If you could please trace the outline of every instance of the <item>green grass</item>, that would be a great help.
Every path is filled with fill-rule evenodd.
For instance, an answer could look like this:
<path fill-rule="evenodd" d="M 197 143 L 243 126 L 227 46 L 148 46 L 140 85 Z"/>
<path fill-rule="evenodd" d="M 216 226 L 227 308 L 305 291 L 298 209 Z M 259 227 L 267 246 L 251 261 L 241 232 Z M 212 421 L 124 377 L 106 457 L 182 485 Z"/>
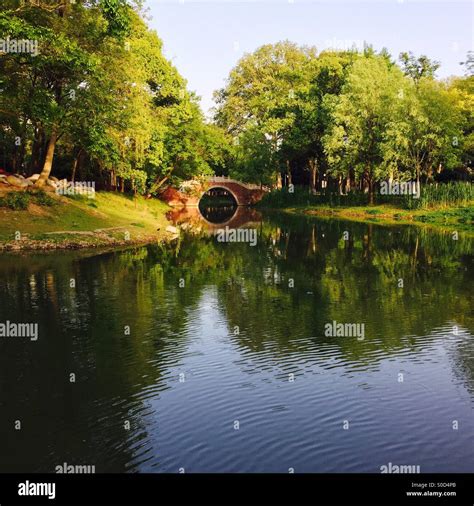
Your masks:
<path fill-rule="evenodd" d="M 43 190 L 39 189 L 41 190 L 37 190 L 30 193 L 31 196 L 33 201 L 37 204 L 41 206 L 45 206 L 50 207 L 54 205 L 56 201 L 47 193 Z"/>
<path fill-rule="evenodd" d="M 165 216 L 169 206 L 155 199 L 135 198 L 113 193 L 97 192 L 95 199 L 72 199 L 49 194 L 37 196 L 26 192 L 12 192 L 1 198 L 11 202 L 24 201 L 14 194 L 26 195 L 27 208 L 22 204 L 14 210 L 10 207 L 0 207 L 0 241 L 12 241 L 17 231 L 32 240 L 45 240 L 56 242 L 71 239 L 94 243 L 102 240 L 106 242 L 110 239 L 123 237 L 127 231 L 131 241 L 140 241 L 147 237 L 163 238 L 165 229 L 168 223 Z M 37 207 L 30 206 L 35 203 Z"/>
<path fill-rule="evenodd" d="M 328 218 L 345 219 L 356 221 L 375 222 L 385 224 L 415 224 L 435 226 L 449 229 L 453 229 L 467 231 L 474 234 L 474 206 L 457 207 L 419 210 L 402 210 L 394 206 L 384 205 L 377 206 L 356 206 L 332 208 L 328 206 L 312 206 L 289 208 L 284 211 L 294 214 L 321 216 Z"/>
<path fill-rule="evenodd" d="M 30 190 L 28 191 L 20 191 L 8 192 L 2 197 L 0 197 L 0 208 L 5 208 L 16 211 L 23 210 L 27 210 L 30 203 L 34 203 L 40 206 L 53 206 L 57 201 L 43 190 Z"/>
<path fill-rule="evenodd" d="M 474 232 L 474 187 L 471 183 L 454 182 L 443 184 L 422 186 L 420 198 L 403 195 L 399 196 L 382 195 L 376 194 L 376 205 L 368 205 L 368 195 L 358 192 L 352 192 L 347 195 L 329 194 L 311 195 L 307 188 L 295 187 L 294 193 L 289 193 L 287 188 L 266 194 L 258 206 L 271 209 L 280 209 L 295 214 L 314 215 L 359 221 L 375 222 L 385 224 L 415 223 Z"/>

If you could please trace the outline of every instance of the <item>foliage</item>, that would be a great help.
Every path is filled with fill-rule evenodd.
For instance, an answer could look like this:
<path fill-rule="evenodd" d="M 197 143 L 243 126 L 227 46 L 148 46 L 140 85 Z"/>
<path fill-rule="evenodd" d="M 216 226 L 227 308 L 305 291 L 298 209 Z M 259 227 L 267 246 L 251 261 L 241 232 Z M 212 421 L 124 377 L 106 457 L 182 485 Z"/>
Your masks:
<path fill-rule="evenodd" d="M 42 206 L 51 207 L 55 204 L 55 200 L 47 193 L 44 190 L 40 189 L 39 190 L 33 191 L 30 194 L 32 198 L 36 204 Z"/>
<path fill-rule="evenodd" d="M 418 58 L 411 52 L 402 52 L 399 58 L 403 68 L 405 75 L 411 77 L 415 83 L 419 83 L 422 78 L 426 77 L 433 78 L 436 71 L 440 66 L 439 62 L 431 62 L 428 57 L 424 55 L 419 56 Z"/>
<path fill-rule="evenodd" d="M 8 208 L 12 210 L 26 210 L 30 202 L 30 194 L 23 192 L 8 192 L 5 196 L 0 198 L 0 207 L 4 207 Z"/>
<path fill-rule="evenodd" d="M 5 154 L 7 171 L 42 174 L 38 184 L 43 185 L 51 172 L 60 177 L 93 180 L 103 187 L 146 193 L 150 188 L 192 177 L 197 174 L 221 171 L 228 158 L 228 140 L 218 128 L 205 122 L 195 96 L 186 90 L 186 82 L 163 54 L 162 42 L 154 31 L 149 30 L 141 16 L 139 2 L 130 3 L 126 0 L 78 0 L 64 4 L 41 1 L 24 3 L 19 0 L 9 0 L 7 8 L 0 15 L 0 31 L 11 38 L 38 40 L 39 53 L 35 56 L 27 53 L 8 53 L 0 57 L 0 85 L 3 91 L 0 97 L 0 147 Z"/>
<path fill-rule="evenodd" d="M 450 183 L 431 184 L 422 186 L 419 199 L 409 195 L 383 195 L 377 192 L 374 197 L 376 204 L 389 204 L 404 209 L 417 209 L 440 208 L 454 206 L 472 205 L 474 201 L 474 188 L 472 184 L 463 182 L 448 182 Z M 317 194 L 309 193 L 308 189 L 296 186 L 293 192 L 289 192 L 287 188 L 276 190 L 266 194 L 259 205 L 263 207 L 280 208 L 287 208 L 305 206 L 328 206 L 332 207 L 347 206 L 366 206 L 369 202 L 368 195 L 362 192 L 353 191 L 346 195 L 342 195 L 332 192 Z"/>
<path fill-rule="evenodd" d="M 335 207 L 342 206 L 366 205 L 368 201 L 367 195 L 360 192 L 352 192 L 348 195 L 340 195 L 333 192 L 329 192 L 324 194 L 315 194 L 308 192 L 308 188 L 295 187 L 293 192 L 289 192 L 287 188 L 273 191 L 265 195 L 259 205 L 263 207 L 276 208 L 287 208 L 304 206 L 319 205 Z"/>
<path fill-rule="evenodd" d="M 233 160 L 230 171 L 233 177 L 278 188 L 282 182 L 287 185 L 294 183 L 309 186 L 313 192 L 325 192 L 328 180 L 337 183 L 338 194 L 365 191 L 373 202 L 377 183 L 384 181 L 406 181 L 414 179 L 424 184 L 436 180 L 441 172 L 446 180 L 455 176 L 453 170 L 464 170 L 468 179 L 474 156 L 474 92 L 471 77 L 439 81 L 434 77 L 440 64 L 423 55 L 418 57 L 411 53 L 401 53 L 399 66 L 384 48 L 378 53 L 368 45 L 361 51 L 324 51 L 318 54 L 314 48 L 302 47 L 285 41 L 266 45 L 243 57 L 231 72 L 225 88 L 215 94 L 217 105 L 215 120 L 233 139 Z"/>
<path fill-rule="evenodd" d="M 423 186 L 419 198 L 415 199 L 409 198 L 405 196 L 405 206 L 409 208 L 418 209 L 434 207 L 448 207 L 454 205 L 468 205 L 474 203 L 474 186 L 470 183 L 450 182 L 445 184 L 429 185 Z"/>
<path fill-rule="evenodd" d="M 323 139 L 324 147 L 330 165 L 329 172 L 337 175 L 347 173 L 352 167 L 357 177 L 367 180 L 371 200 L 374 192 L 374 183 L 386 175 L 385 153 L 386 149 L 385 141 L 393 120 L 394 109 L 399 91 L 404 85 L 403 75 L 397 67 L 389 67 L 384 59 L 371 57 L 357 60 L 340 94 L 331 106 L 331 125 Z"/>

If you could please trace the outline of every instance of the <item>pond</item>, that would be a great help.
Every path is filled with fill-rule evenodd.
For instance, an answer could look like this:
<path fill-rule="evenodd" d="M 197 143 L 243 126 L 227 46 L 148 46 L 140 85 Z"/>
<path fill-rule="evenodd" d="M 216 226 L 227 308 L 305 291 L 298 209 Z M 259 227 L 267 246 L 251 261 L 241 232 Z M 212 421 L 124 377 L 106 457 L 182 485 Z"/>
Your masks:
<path fill-rule="evenodd" d="M 197 227 L 198 216 L 173 216 L 186 230 L 173 243 L 100 253 L 54 253 L 39 255 L 2 255 L 0 263 L 0 322 L 37 323 L 38 338 L 0 337 L 0 423 L 2 438 L 0 472 L 54 472 L 58 465 L 90 465 L 98 472 L 380 472 L 384 465 L 418 466 L 421 472 L 474 472 L 474 384 L 473 243 L 469 237 L 415 227 L 379 225 L 252 212 L 241 211 L 235 224 L 256 234 L 221 234 L 211 219 Z"/>

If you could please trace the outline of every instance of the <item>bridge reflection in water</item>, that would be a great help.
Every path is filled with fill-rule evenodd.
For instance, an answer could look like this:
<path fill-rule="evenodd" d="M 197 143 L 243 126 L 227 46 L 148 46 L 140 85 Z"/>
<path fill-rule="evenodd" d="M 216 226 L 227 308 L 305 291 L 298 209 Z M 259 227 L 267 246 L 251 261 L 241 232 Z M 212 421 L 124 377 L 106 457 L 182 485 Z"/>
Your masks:
<path fill-rule="evenodd" d="M 206 232 L 213 233 L 219 229 L 227 227 L 232 228 L 241 228 L 245 226 L 249 227 L 256 226 L 262 222 L 262 217 L 261 213 L 254 209 L 246 206 L 218 206 L 214 207 L 207 207 L 202 211 L 197 207 L 185 207 L 171 210 L 167 214 L 167 218 L 176 226 L 198 232 Z"/>

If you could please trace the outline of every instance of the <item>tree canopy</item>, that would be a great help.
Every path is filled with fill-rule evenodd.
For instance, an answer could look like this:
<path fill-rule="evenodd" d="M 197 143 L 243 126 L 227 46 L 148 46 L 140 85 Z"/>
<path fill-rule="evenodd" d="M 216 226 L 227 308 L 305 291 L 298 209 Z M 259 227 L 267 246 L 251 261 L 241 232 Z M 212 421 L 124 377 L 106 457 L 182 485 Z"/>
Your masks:
<path fill-rule="evenodd" d="M 165 183 L 176 182 L 194 175 L 210 173 L 222 164 L 229 147 L 226 136 L 214 126 L 206 122 L 199 108 L 198 98 L 188 90 L 186 81 L 163 55 L 162 42 L 156 33 L 147 27 L 141 14 L 140 5 L 122 0 L 109 0 L 65 2 L 50 0 L 27 2 L 9 0 L 0 17 L 0 32 L 9 40 L 35 41 L 37 53 L 8 51 L 0 56 L 0 143 L 5 169 L 28 174 L 40 173 L 39 186 L 44 184 L 53 169 L 55 176 L 92 178 L 104 186 L 140 191 L 157 191 Z"/>
<path fill-rule="evenodd" d="M 472 52 L 463 63 L 465 76 L 442 81 L 435 78 L 440 63 L 406 52 L 400 54 L 398 64 L 385 48 L 378 52 L 368 45 L 363 50 L 323 51 L 286 41 L 265 45 L 242 57 L 230 73 L 224 88 L 215 92 L 216 109 L 213 123 L 205 119 L 197 96 L 187 89 L 187 82 L 164 55 L 161 38 L 146 25 L 139 0 L 34 0 L 4 0 L 0 20 L 3 44 L 0 55 L 0 166 L 11 173 L 40 174 L 37 185 L 42 187 L 50 176 L 92 179 L 101 187 L 156 194 L 167 185 L 179 185 L 182 180 L 215 173 L 274 187 L 296 184 L 308 185 L 313 192 L 321 191 L 329 183 L 340 193 L 360 189 L 372 195 L 377 184 L 386 179 L 430 181 L 444 171 L 472 173 L 474 138 Z"/>
<path fill-rule="evenodd" d="M 340 193 L 354 189 L 364 190 L 373 196 L 375 185 L 382 180 L 433 180 L 440 172 L 463 168 L 469 173 L 472 165 L 472 75 L 441 81 L 435 77 L 440 64 L 424 55 L 418 57 L 410 52 L 401 53 L 398 65 L 385 48 L 378 52 L 368 45 L 361 51 L 318 51 L 313 47 L 302 47 L 286 41 L 263 46 L 251 54 L 244 55 L 231 72 L 225 87 L 215 94 L 217 105 L 215 120 L 234 140 L 235 156 L 229 172 L 247 180 L 277 186 L 284 184 L 306 184 L 314 191 L 321 190 L 330 179 Z M 470 70 L 470 56 L 463 65 Z"/>

